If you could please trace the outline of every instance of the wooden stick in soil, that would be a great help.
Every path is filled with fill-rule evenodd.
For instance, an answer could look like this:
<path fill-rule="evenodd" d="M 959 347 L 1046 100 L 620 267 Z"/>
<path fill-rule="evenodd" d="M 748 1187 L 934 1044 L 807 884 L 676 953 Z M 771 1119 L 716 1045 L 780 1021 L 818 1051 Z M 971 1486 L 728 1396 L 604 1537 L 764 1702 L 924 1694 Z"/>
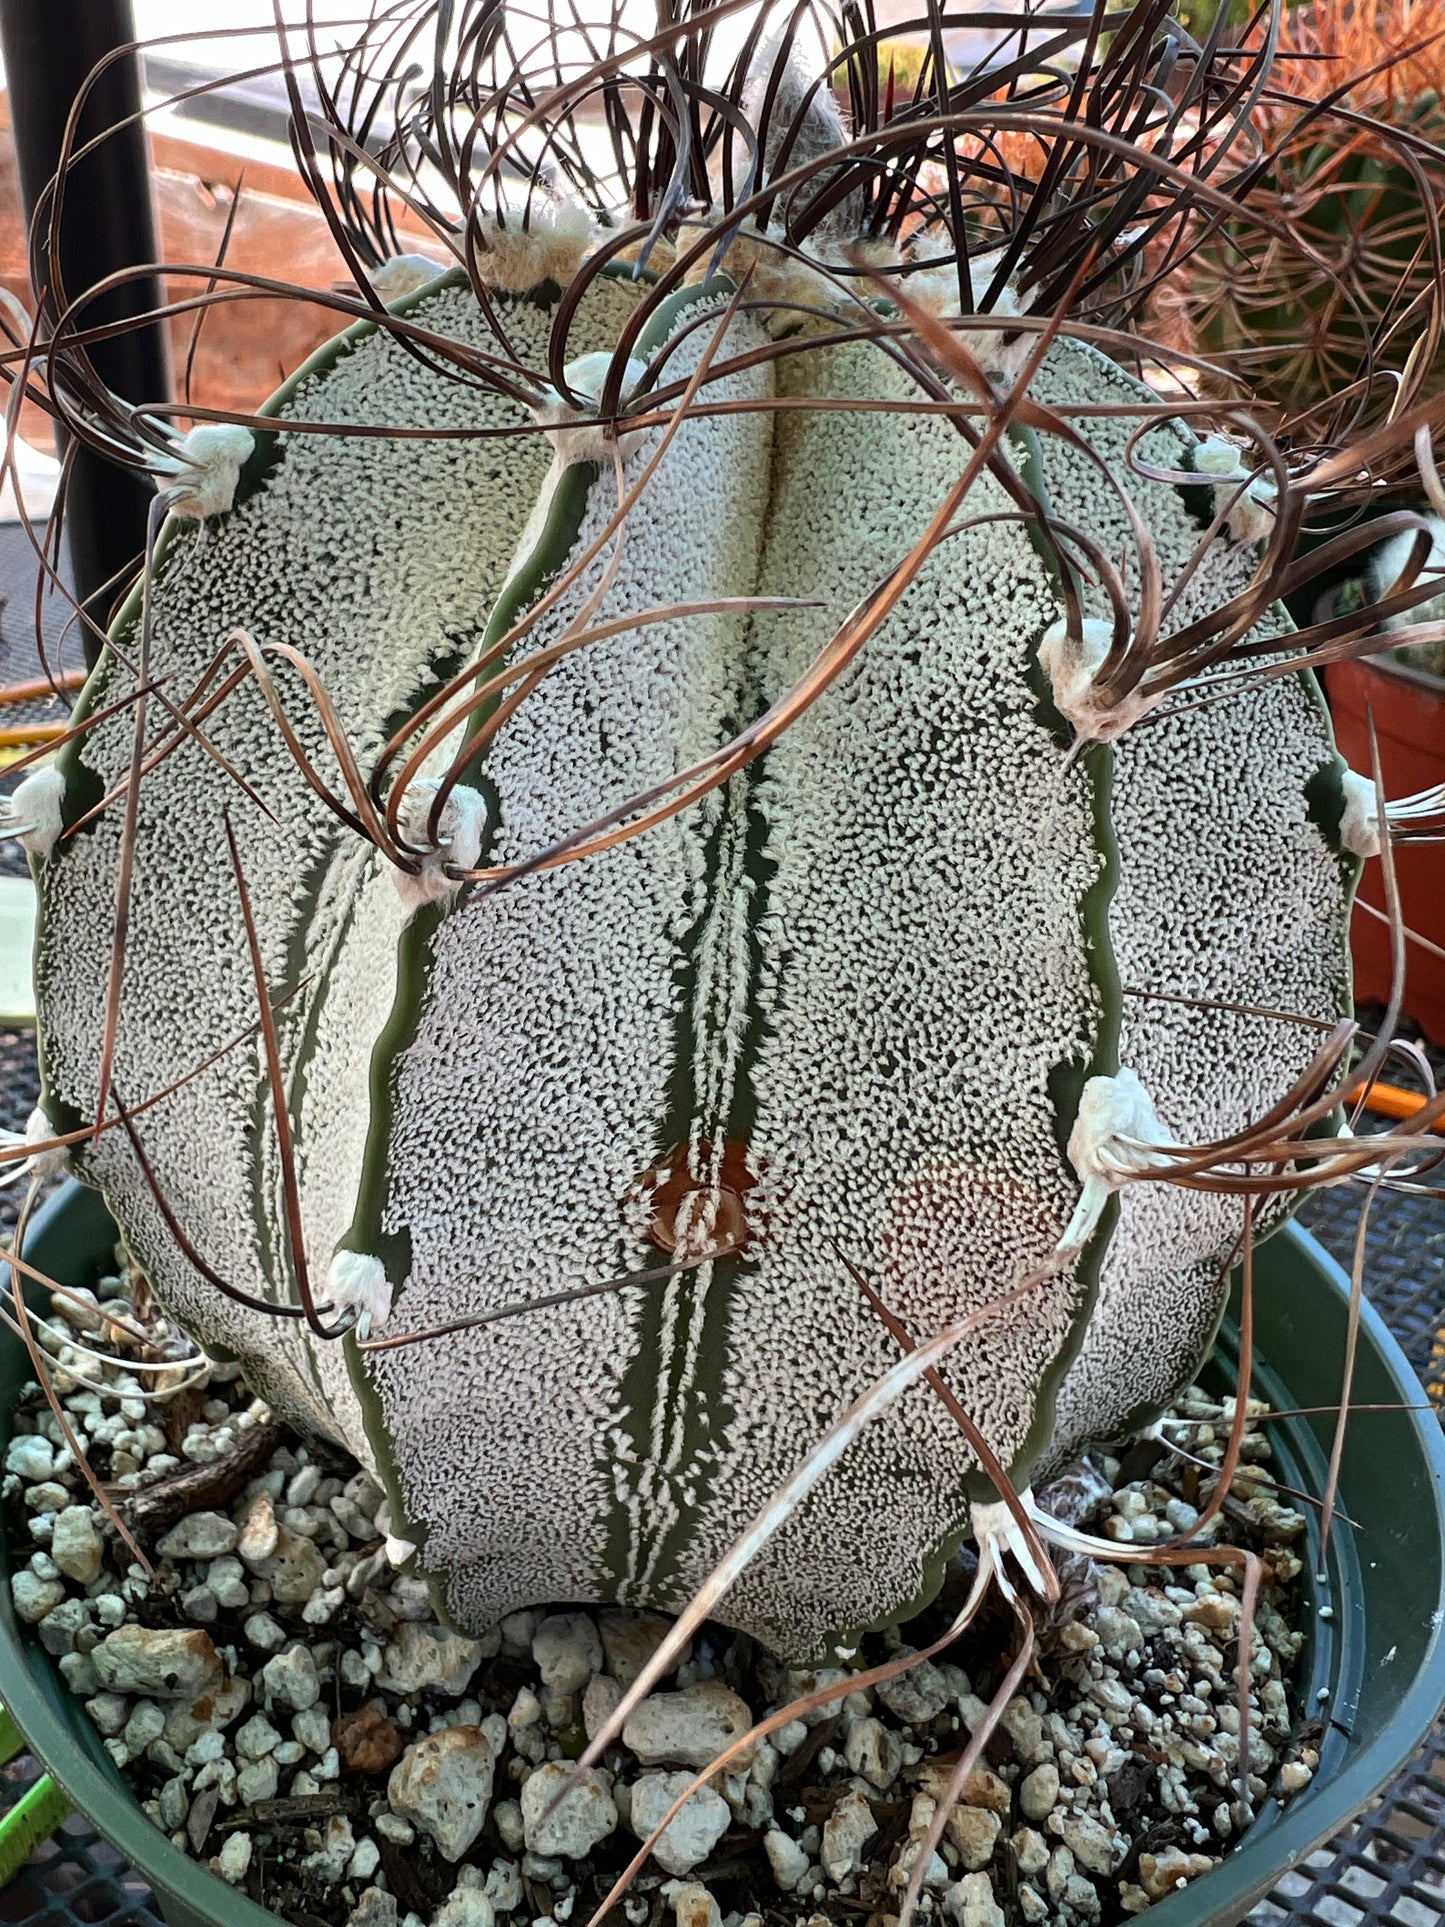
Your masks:
<path fill-rule="evenodd" d="M 284 1440 L 281 1426 L 264 1422 L 245 1431 L 232 1451 L 212 1463 L 188 1466 L 134 1492 L 127 1507 L 134 1531 L 150 1540 L 192 1512 L 222 1508 L 232 1502 L 251 1479 L 257 1475 Z"/>

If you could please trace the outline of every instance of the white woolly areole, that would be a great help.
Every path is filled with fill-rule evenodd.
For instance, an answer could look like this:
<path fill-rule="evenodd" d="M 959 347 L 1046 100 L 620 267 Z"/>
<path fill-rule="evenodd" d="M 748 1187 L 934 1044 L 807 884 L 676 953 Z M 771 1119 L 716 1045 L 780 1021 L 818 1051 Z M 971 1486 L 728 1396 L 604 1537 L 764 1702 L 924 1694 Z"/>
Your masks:
<path fill-rule="evenodd" d="M 1136 1074 L 1124 1066 L 1113 1076 L 1095 1076 L 1086 1081 L 1067 1148 L 1069 1159 L 1084 1186 L 1079 1203 L 1058 1247 L 1061 1253 L 1079 1250 L 1095 1229 L 1107 1198 L 1128 1179 L 1164 1162 L 1147 1147 L 1168 1143 L 1152 1100 Z"/>
<path fill-rule="evenodd" d="M 535 199 L 527 211 L 515 210 L 481 221 L 476 257 L 479 269 L 490 286 L 507 291 L 522 292 L 550 280 L 563 287 L 573 279 L 591 236 L 591 219 L 584 207 L 572 201 Z"/>
<path fill-rule="evenodd" d="M 614 439 L 591 415 L 601 397 L 614 356 L 598 350 L 566 364 L 564 375 L 568 389 L 584 401 L 582 409 L 565 400 L 554 390 L 546 390 L 546 398 L 533 407 L 534 416 L 546 429 L 561 468 L 584 461 L 606 463 L 616 448 L 626 460 L 642 441 L 642 433 L 618 430 Z M 646 372 L 646 362 L 628 359 L 618 402 L 624 405 Z"/>
<path fill-rule="evenodd" d="M 15 839 L 29 854 L 48 859 L 63 826 L 62 813 L 65 785 L 63 774 L 56 766 L 48 765 L 31 771 L 7 798 L 0 799 L 0 835 Z"/>
<path fill-rule="evenodd" d="M 1154 705 L 1136 690 L 1116 704 L 1106 704 L 1095 693 L 1095 678 L 1109 651 L 1113 635 L 1112 623 L 1096 618 L 1084 618 L 1079 636 L 1072 634 L 1066 619 L 1060 618 L 1045 631 L 1039 646 L 1039 661 L 1050 680 L 1055 705 L 1084 741 L 1114 741 Z"/>
<path fill-rule="evenodd" d="M 970 1522 L 981 1565 L 990 1566 L 1005 1594 L 1012 1596 L 1013 1588 L 1002 1563 L 1003 1554 L 1009 1554 L 1024 1573 L 1032 1589 L 1041 1599 L 1049 1596 L 1051 1575 L 1041 1571 L 1033 1552 L 1008 1504 L 1001 1500 L 973 1504 Z M 1038 1516 L 1039 1509 L 1031 1489 L 1026 1487 L 1017 1496 L 1027 1516 Z"/>
<path fill-rule="evenodd" d="M 70 1168 L 70 1152 L 67 1146 L 54 1146 L 49 1149 L 33 1153 L 28 1162 L 28 1174 L 40 1177 L 64 1175 Z M 57 1135 L 56 1128 L 43 1109 L 38 1106 L 28 1116 L 24 1134 L 26 1143 L 33 1146 L 45 1144 Z"/>
<path fill-rule="evenodd" d="M 1248 473 L 1243 464 L 1243 451 L 1237 444 L 1225 437 L 1211 434 L 1200 441 L 1194 449 L 1194 471 L 1227 481 L 1244 481 Z"/>
<path fill-rule="evenodd" d="M 356 1311 L 356 1332 L 364 1339 L 372 1328 L 384 1324 L 391 1311 L 392 1292 L 381 1260 L 370 1255 L 342 1249 L 333 1256 L 328 1275 L 327 1292 L 333 1315 Z"/>
<path fill-rule="evenodd" d="M 1202 440 L 1194 450 L 1194 472 L 1217 478 L 1213 493 L 1217 513 L 1228 504 L 1226 524 L 1231 534 L 1241 542 L 1257 544 L 1267 540 L 1274 523 L 1276 510 L 1276 490 L 1271 478 L 1251 474 L 1244 464 L 1244 450 L 1223 436 L 1211 435 Z"/>
<path fill-rule="evenodd" d="M 460 784 L 451 790 L 441 813 L 434 843 L 427 827 L 440 782 L 436 779 L 422 779 L 411 783 L 400 805 L 398 820 L 402 843 L 422 852 L 420 870 L 413 873 L 393 865 L 392 879 L 408 914 L 427 903 L 444 900 L 460 889 L 460 879 L 447 874 L 449 867 L 467 871 L 477 866 L 487 822 L 486 801 L 477 790 Z"/>
<path fill-rule="evenodd" d="M 446 267 L 419 253 L 405 253 L 391 257 L 370 273 L 372 290 L 387 304 L 391 304 L 420 289 L 446 272 Z"/>
<path fill-rule="evenodd" d="M 1373 781 L 1352 770 L 1346 769 L 1343 774 L 1344 809 L 1339 830 L 1341 845 L 1351 853 L 1365 859 L 1379 856 L 1383 844 L 1377 812 L 1377 798 Z"/>
<path fill-rule="evenodd" d="M 1009 330 L 1006 322 L 1029 313 L 1035 302 L 1034 290 L 1020 299 L 1016 281 L 1007 281 L 987 310 L 980 308 L 1004 251 L 997 249 L 968 258 L 973 313 L 983 325 L 971 328 L 961 337 L 987 373 L 1007 387 L 1015 382 L 1034 345 L 1034 334 Z M 939 316 L 959 316 L 958 268 L 953 258 L 933 257 L 925 246 L 913 250 L 910 261 L 931 263 L 906 276 L 901 283 L 908 294 Z"/>
<path fill-rule="evenodd" d="M 843 245 L 829 245 L 830 223 L 815 231 L 800 245 L 789 241 L 784 224 L 774 221 L 761 230 L 752 227 L 733 236 L 719 266 L 734 282 L 741 283 L 746 275 L 749 297 L 759 303 L 759 323 L 774 337 L 794 331 L 800 317 L 788 309 L 817 310 L 834 315 L 851 282 L 838 280 L 837 269 L 853 275 L 860 264 L 872 267 L 885 274 L 898 268 L 900 256 L 890 243 L 852 237 Z M 679 227 L 678 246 L 680 253 L 714 230 L 705 224 L 684 221 Z M 707 254 L 689 270 L 685 280 L 692 286 L 706 281 L 714 266 L 714 256 Z"/>
<path fill-rule="evenodd" d="M 785 32 L 780 28 L 756 49 L 744 94 L 744 112 L 756 128 L 770 92 L 772 96 L 761 171 L 764 179 L 804 167 L 844 148 L 849 134 L 825 65 L 826 51 L 820 40 L 800 34 L 792 40 L 779 71 Z M 856 187 L 818 219 L 814 234 L 835 237 L 848 244 L 857 237 L 863 211 L 862 193 Z M 824 192 L 837 177 L 834 169 L 815 170 L 785 195 L 778 214 L 784 228 L 796 211 Z"/>
<path fill-rule="evenodd" d="M 191 430 L 181 443 L 177 455 L 160 460 L 161 472 L 171 478 L 169 485 L 171 511 L 184 519 L 199 521 L 231 511 L 241 470 L 254 449 L 254 438 L 249 430 L 235 424 L 205 423 Z"/>

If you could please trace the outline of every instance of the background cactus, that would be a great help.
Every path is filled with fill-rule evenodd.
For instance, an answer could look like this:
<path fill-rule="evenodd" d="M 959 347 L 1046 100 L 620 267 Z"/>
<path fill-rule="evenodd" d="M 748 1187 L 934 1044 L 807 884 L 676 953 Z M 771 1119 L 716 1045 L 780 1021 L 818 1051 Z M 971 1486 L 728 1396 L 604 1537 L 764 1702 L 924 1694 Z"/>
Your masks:
<path fill-rule="evenodd" d="M 1377 420 L 1389 412 L 1400 376 L 1410 369 L 1419 393 L 1438 394 L 1441 384 L 1434 296 L 1441 270 L 1439 211 L 1445 191 L 1445 116 L 1441 107 L 1445 54 L 1433 10 L 1410 0 L 1316 0 L 1283 16 L 1278 71 L 1285 85 L 1265 96 L 1253 114 L 1260 148 L 1247 173 L 1247 211 L 1241 220 L 1220 222 L 1209 209 L 1194 216 L 1203 237 L 1184 274 L 1162 285 L 1159 299 L 1179 338 L 1219 364 L 1214 392 L 1240 394 L 1308 420 L 1309 432 L 1321 440 L 1363 414 Z M 1321 103 L 1338 99 L 1354 119 L 1321 112 Z"/>
<path fill-rule="evenodd" d="M 524 1602 L 608 1599 L 681 1607 L 801 1466 L 810 1489 L 758 1544 L 717 1611 L 784 1653 L 813 1654 L 925 1602 L 964 1532 L 996 1533 L 999 1488 L 1154 1413 L 1198 1365 L 1255 1197 L 1271 1222 L 1295 1183 L 1344 1175 L 1373 1154 L 1305 1135 L 1329 1119 L 1348 1048 L 1347 913 L 1373 801 L 1341 768 L 1308 663 L 1371 636 L 1370 610 L 1295 636 L 1276 596 L 1313 477 L 1273 464 L 1270 503 L 1242 517 L 1227 457 L 1086 336 L 1128 318 L 1129 258 L 1187 203 L 1211 60 L 1153 6 L 1138 6 L 1078 82 L 1042 84 L 1038 48 L 959 87 L 880 103 L 877 34 L 859 29 L 831 64 L 855 122 L 760 17 L 716 92 L 704 29 L 682 17 L 659 33 L 649 86 L 612 65 L 515 77 L 504 12 L 476 10 L 503 104 L 449 214 L 429 201 L 416 157 L 460 152 L 448 113 L 473 121 L 472 79 L 439 73 L 378 160 L 335 131 L 342 184 L 368 165 L 461 262 L 386 309 L 364 273 L 395 221 L 339 194 L 368 318 L 319 356 L 236 438 L 166 445 L 172 519 L 114 631 L 42 814 L 24 825 L 44 903 L 36 966 L 46 1084 L 35 1144 L 68 1135 L 172 1314 L 300 1424 L 343 1440 L 387 1485 L 393 1557 L 418 1562 L 451 1620 L 476 1629 Z M 1001 220 L 950 213 L 947 183 L 995 122 L 1052 116 L 1058 166 Z M 147 417 L 76 383 L 81 323 L 61 328 L 54 399 L 76 432 L 143 439 Z M 600 91 L 617 128 L 620 188 L 583 168 L 579 106 Z M 918 1339 L 972 1427 L 893 1367 Z M 817 1443 L 862 1398 L 872 1415 L 830 1458 Z M 508 211 L 495 188 L 506 154 L 534 172 Z M 1141 77 L 1182 61 L 1175 100 Z M 541 192 L 544 164 L 589 205 Z"/>

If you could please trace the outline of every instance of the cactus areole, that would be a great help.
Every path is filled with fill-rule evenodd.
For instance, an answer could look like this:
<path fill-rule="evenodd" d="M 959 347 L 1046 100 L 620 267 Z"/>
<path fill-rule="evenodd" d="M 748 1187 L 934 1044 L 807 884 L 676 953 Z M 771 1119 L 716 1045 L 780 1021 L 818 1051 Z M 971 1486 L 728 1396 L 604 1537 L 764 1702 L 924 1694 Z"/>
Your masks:
<path fill-rule="evenodd" d="M 425 332 L 548 370 L 548 339 L 578 260 L 560 220 L 513 240 L 487 306 L 460 273 L 409 291 L 393 310 L 418 332 L 361 323 L 319 355 L 270 404 L 230 500 L 209 470 L 189 491 L 83 700 L 94 726 L 66 750 L 58 821 L 30 839 L 43 907 L 37 957 L 46 1131 L 106 1125 L 74 1152 L 173 1316 L 293 1421 L 341 1441 L 385 1482 L 393 1556 L 429 1578 L 446 1619 L 473 1632 L 528 1603 L 617 1601 L 677 1609 L 901 1348 L 961 1327 L 938 1372 L 1018 1488 L 1080 1446 L 1145 1422 L 1195 1370 L 1216 1326 L 1242 1216 L 1237 1196 L 1160 1181 L 1173 1146 L 1217 1143 L 1278 1104 L 1349 1000 L 1343 774 L 1309 673 L 1253 681 L 1228 701 L 1095 699 L 1115 620 L 1088 554 L 1112 557 L 1137 606 L 1141 529 L 1190 622 L 1244 594 L 1260 551 L 1214 518 L 1213 480 L 1191 485 L 1195 434 L 1163 415 L 1129 454 L 1149 391 L 1095 349 L 1061 334 L 1043 349 L 1027 393 L 1075 427 L 1059 435 L 1007 423 L 952 505 L 988 416 L 961 427 L 879 325 L 899 319 L 885 295 L 851 296 L 795 260 L 770 282 L 715 249 L 633 328 L 650 283 L 626 266 L 592 274 L 569 320 L 565 387 L 462 381 L 414 343 Z M 857 1432 L 719 1602 L 718 1614 L 787 1656 L 815 1656 L 920 1608 L 995 1487 L 935 1386 L 918 1378 Z M 779 703 L 862 623 L 868 633 L 811 703 L 684 809 L 619 835 Z M 391 758 L 370 816 L 363 787 L 392 732 L 442 718 L 426 756 Z M 428 430 L 425 434 L 287 432 L 287 423 Z M 122 899 L 128 919 L 114 1011 L 106 1003 Z M 151 686 L 136 778 L 135 667 Z M 990 373 L 1002 397 L 1022 358 L 1011 340 Z M 450 711 L 423 706 L 470 666 Z M 1253 632 L 1289 648 L 1278 607 Z"/>

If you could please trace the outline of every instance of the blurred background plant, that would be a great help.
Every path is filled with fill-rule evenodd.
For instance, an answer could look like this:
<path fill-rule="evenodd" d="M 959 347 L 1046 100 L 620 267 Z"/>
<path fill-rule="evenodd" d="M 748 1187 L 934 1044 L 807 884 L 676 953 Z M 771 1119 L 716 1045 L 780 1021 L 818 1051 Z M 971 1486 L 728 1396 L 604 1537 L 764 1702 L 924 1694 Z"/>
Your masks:
<path fill-rule="evenodd" d="M 1203 378 L 1206 392 L 1250 395 L 1257 406 L 1274 407 L 1292 445 L 1336 443 L 1350 425 L 1389 417 L 1404 389 L 1431 396 L 1445 388 L 1445 359 L 1433 296 L 1441 275 L 1440 210 L 1445 197 L 1445 23 L 1430 0 L 1317 0 L 1283 15 L 1275 73 L 1253 116 L 1261 152 L 1236 175 L 1233 191 L 1249 195 L 1249 219 L 1220 221 L 1210 210 L 1195 210 L 1188 269 L 1161 286 L 1157 310 L 1178 345 L 1228 365 L 1228 372 Z M 1246 39 L 1266 30 L 1257 19 L 1246 30 Z"/>

